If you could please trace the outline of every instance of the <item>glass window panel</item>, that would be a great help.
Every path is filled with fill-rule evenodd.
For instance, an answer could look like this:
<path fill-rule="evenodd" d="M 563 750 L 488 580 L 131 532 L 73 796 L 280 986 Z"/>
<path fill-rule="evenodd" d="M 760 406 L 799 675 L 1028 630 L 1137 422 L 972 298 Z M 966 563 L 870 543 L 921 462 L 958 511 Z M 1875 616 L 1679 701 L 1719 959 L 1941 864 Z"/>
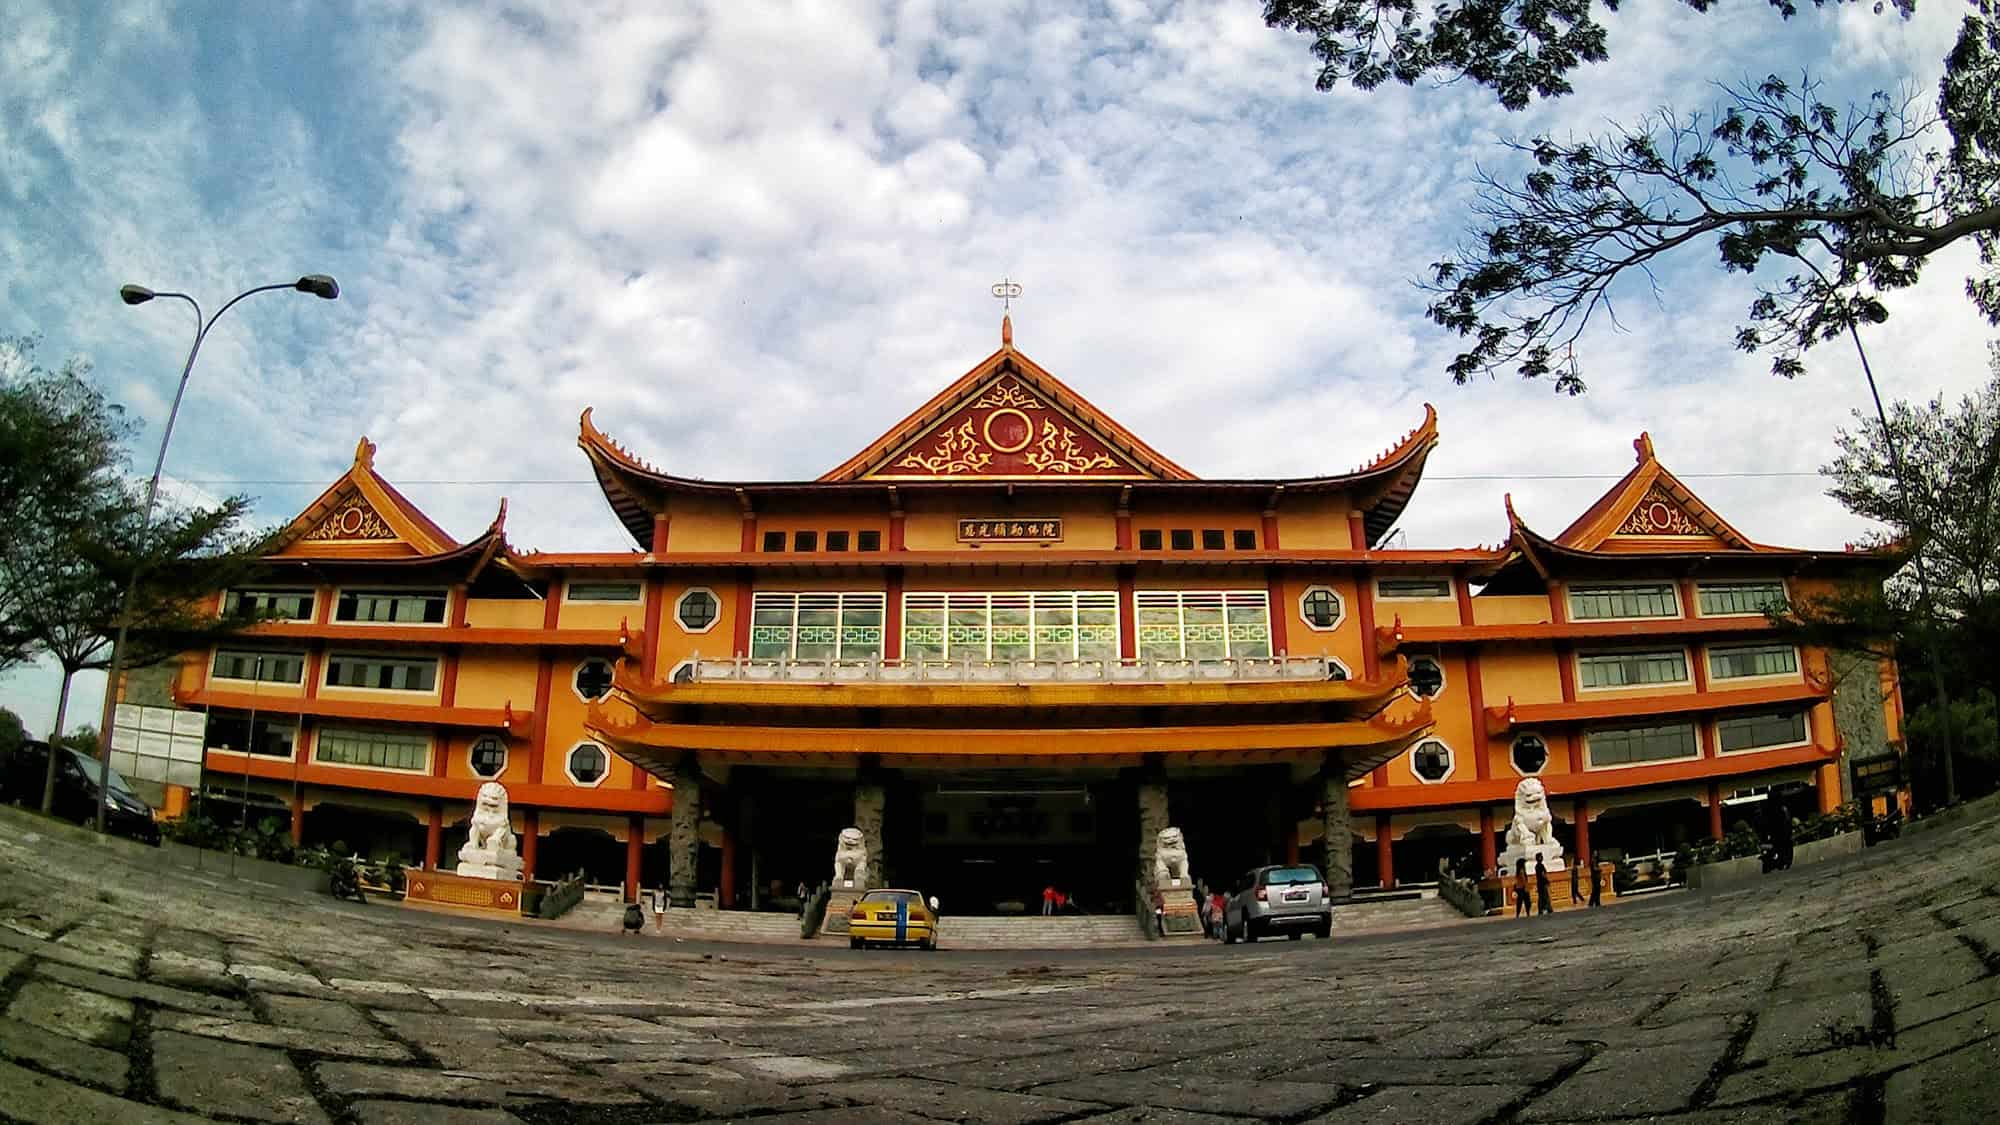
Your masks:
<path fill-rule="evenodd" d="M 881 533 L 877 530 L 862 530 L 857 533 L 857 547 L 860 552 L 873 552 L 881 550 Z"/>
<path fill-rule="evenodd" d="M 1591 766 L 1609 766 L 1691 758 L 1697 755 L 1694 727 L 1690 724 L 1658 727 L 1640 727 L 1591 731 L 1585 739 Z"/>
<path fill-rule="evenodd" d="M 315 759 L 322 762 L 419 772 L 427 767 L 429 740 L 427 736 L 402 732 L 325 727 L 321 729 L 315 739 Z"/>
<path fill-rule="evenodd" d="M 841 628 L 839 658 L 845 660 L 858 660 L 879 658 L 883 652 L 885 596 L 877 594 L 842 594 L 840 612 Z"/>
<path fill-rule="evenodd" d="M 942 599 L 931 595 L 908 595 L 905 601 L 903 628 L 903 656 L 905 660 L 917 661 L 942 659 L 945 655 L 946 613 Z"/>
<path fill-rule="evenodd" d="M 1580 685 L 1586 688 L 1607 688 L 1685 682 L 1688 678 L 1685 652 L 1681 650 L 1597 653 L 1581 654 L 1578 659 Z"/>
<path fill-rule="evenodd" d="M 328 657 L 326 683 L 330 686 L 367 688 L 381 690 L 422 691 L 427 692 L 435 689 L 437 664 L 436 658 L 390 658 L 336 653 Z"/>
<path fill-rule="evenodd" d="M 1763 747 L 1793 745 L 1807 740 L 1806 716 L 1803 712 L 1785 713 L 1742 716 L 1719 720 L 1716 725 L 1718 743 L 1722 751 L 1735 751 Z"/>
<path fill-rule="evenodd" d="M 1400 599 L 1425 599 L 1444 598 L 1452 596 L 1451 579 L 1439 577 L 1407 577 L 1403 578 L 1383 578 L 1378 581 L 1378 592 L 1380 597 L 1387 600 Z"/>
<path fill-rule="evenodd" d="M 1232 545 L 1234 550 L 1256 550 L 1258 546 L 1258 532 L 1248 529 L 1235 529 L 1232 533 Z"/>
<path fill-rule="evenodd" d="M 238 616 L 296 621 L 308 621 L 312 619 L 315 602 L 314 591 L 301 590 L 245 589 L 229 591 L 225 596 L 223 611 L 225 616 Z"/>
<path fill-rule="evenodd" d="M 1760 676 L 1792 674 L 1798 672 L 1797 653 L 1793 646 L 1786 644 L 1767 644 L 1710 648 L 1708 655 L 1710 674 L 1712 679 L 1727 679 Z"/>
<path fill-rule="evenodd" d="M 446 592 L 441 590 L 411 591 L 380 591 L 350 590 L 341 592 L 335 608 L 335 620 L 364 623 L 433 624 L 443 623 L 447 598 Z"/>
<path fill-rule="evenodd" d="M 579 602 L 616 602 L 623 603 L 638 602 L 641 598 L 641 587 L 639 582 L 620 582 L 584 581 L 570 583 L 567 588 L 567 600 Z"/>
<path fill-rule="evenodd" d="M 1789 607 L 1784 585 L 1780 582 L 1744 582 L 1740 583 L 1703 583 L 1698 586 L 1699 611 L 1705 616 L 1742 615 L 1763 614 L 1769 607 L 1781 610 Z"/>
<path fill-rule="evenodd" d="M 212 667 L 212 674 L 219 678 L 274 683 L 298 684 L 303 682 L 304 653 L 277 653 L 236 650 L 217 650 Z"/>
<path fill-rule="evenodd" d="M 293 756 L 298 729 L 296 720 L 278 716 L 257 715 L 253 731 L 249 713 L 212 710 L 206 716 L 204 746 L 210 748 L 225 748 L 241 751 L 247 747 L 250 753 L 265 756 L 288 758 Z"/>
<path fill-rule="evenodd" d="M 1580 586 L 1571 588 L 1570 595 L 1571 618 L 1583 620 L 1675 617 L 1680 612 L 1674 587 L 1670 582 L 1638 585 L 1600 586 Z"/>
<path fill-rule="evenodd" d="M 1143 550 L 1161 550 L 1163 545 L 1162 532 L 1158 529 L 1141 529 L 1138 534 L 1139 548 Z"/>

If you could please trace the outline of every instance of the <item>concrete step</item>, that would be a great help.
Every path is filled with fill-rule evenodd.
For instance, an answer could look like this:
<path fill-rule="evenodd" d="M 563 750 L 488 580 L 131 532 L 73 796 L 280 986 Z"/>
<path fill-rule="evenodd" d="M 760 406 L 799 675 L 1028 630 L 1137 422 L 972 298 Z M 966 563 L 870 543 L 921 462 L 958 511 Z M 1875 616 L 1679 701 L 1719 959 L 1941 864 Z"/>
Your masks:
<path fill-rule="evenodd" d="M 1338 905 L 1333 909 L 1335 933 L 1373 932 L 1450 924 L 1468 920 L 1458 910 L 1428 891 L 1424 897 L 1415 899 L 1362 900 Z"/>
<path fill-rule="evenodd" d="M 946 915 L 940 925 L 940 944 L 946 948 L 1010 949 L 1065 948 L 1141 945 L 1147 943 L 1134 918 L 1123 915 L 998 917 L 957 917 Z"/>

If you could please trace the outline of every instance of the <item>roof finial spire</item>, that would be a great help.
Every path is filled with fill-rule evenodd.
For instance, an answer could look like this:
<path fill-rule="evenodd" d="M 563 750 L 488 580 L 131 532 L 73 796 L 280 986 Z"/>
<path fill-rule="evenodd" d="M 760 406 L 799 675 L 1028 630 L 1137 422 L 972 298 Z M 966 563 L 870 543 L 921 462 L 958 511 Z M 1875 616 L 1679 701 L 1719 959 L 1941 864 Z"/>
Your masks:
<path fill-rule="evenodd" d="M 1640 463 L 1655 459 L 1654 449 L 1648 432 L 1643 431 L 1634 442 L 1634 447 Z"/>
<path fill-rule="evenodd" d="M 1003 348 L 1012 348 L 1011 300 L 1022 295 L 1022 286 L 1004 277 L 1002 282 L 990 286 L 990 292 L 993 297 L 1003 300 L 1003 317 L 1001 329 L 1001 340 Z"/>
<path fill-rule="evenodd" d="M 377 447 L 364 436 L 357 443 L 354 459 L 355 466 L 372 470 L 373 457 Z"/>

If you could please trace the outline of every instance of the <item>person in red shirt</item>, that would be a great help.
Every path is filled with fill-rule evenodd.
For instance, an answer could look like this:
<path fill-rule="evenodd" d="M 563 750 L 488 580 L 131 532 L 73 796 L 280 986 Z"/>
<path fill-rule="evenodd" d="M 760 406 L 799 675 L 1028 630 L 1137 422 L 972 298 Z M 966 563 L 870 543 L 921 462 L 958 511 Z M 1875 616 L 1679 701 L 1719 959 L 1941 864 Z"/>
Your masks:
<path fill-rule="evenodd" d="M 1209 902 L 1209 918 L 1212 936 L 1219 940 L 1223 937 L 1225 924 L 1227 897 L 1219 891 L 1211 894 Z"/>
<path fill-rule="evenodd" d="M 1052 884 L 1047 886 L 1042 893 L 1042 916 L 1051 916 L 1055 910 L 1058 893 Z"/>

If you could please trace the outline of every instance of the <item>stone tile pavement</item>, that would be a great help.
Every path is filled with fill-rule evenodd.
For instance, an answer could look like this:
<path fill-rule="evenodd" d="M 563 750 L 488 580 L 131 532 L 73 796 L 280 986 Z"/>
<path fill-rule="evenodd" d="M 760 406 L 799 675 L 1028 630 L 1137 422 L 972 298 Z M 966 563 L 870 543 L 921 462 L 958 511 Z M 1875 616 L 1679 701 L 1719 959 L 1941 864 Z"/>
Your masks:
<path fill-rule="evenodd" d="M 16 1122 L 276 1121 L 349 1125 L 516 1125 L 754 1120 L 772 1122 L 1214 1123 L 1249 1119 L 1311 1123 L 1659 1121 L 1694 1125 L 1985 1120 L 2000 1093 L 2000 821 L 1973 822 L 1715 896 L 1684 895 L 1546 919 L 1299 943 L 981 954 L 851 953 L 843 949 L 699 946 L 452 918 L 127 868 L 114 851 L 0 819 L 0 1120 Z"/>

